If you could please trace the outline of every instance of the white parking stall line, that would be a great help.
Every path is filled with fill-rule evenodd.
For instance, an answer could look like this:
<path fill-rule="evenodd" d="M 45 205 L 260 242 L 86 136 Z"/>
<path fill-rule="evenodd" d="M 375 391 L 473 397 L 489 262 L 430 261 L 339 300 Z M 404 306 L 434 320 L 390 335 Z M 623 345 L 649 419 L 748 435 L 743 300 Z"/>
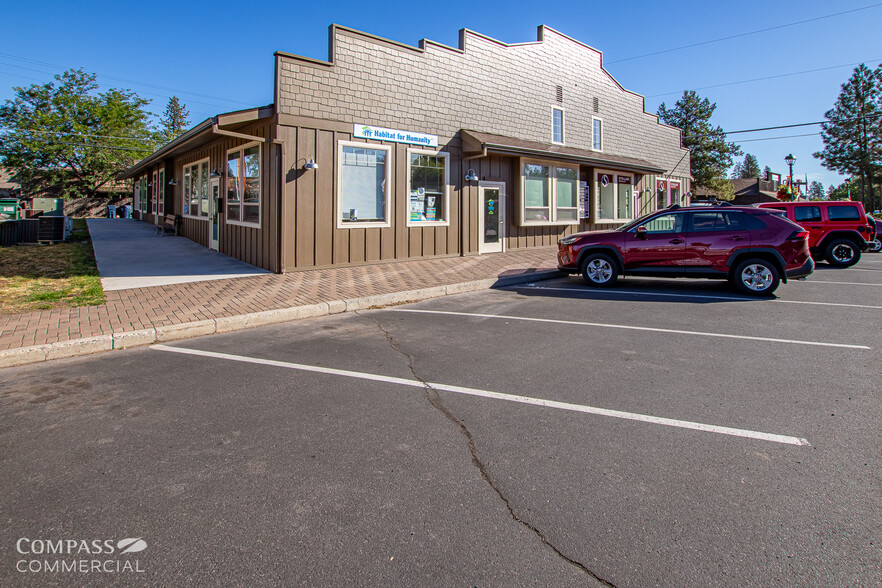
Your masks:
<path fill-rule="evenodd" d="M 677 298 L 700 299 L 753 302 L 765 302 L 844 307 L 867 309 L 878 309 L 882 310 L 882 306 L 804 301 L 796 301 L 777 299 L 763 299 L 717 295 L 687 294 L 666 293 L 623 290 L 576 288 L 571 288 L 544 286 L 515 286 L 508 287 L 508 289 L 531 289 L 567 291 L 596 294 L 620 294 L 650 297 L 672 297 Z"/>
<path fill-rule="evenodd" d="M 154 350 L 290 369 L 393 384 L 418 388 L 430 387 L 435 390 L 542 407 L 596 415 L 718 434 L 792 445 L 810 445 L 806 439 L 790 436 L 668 418 L 556 401 L 437 383 L 424 383 L 418 380 L 394 377 L 368 373 L 237 355 L 156 344 L 149 348 Z"/>
<path fill-rule="evenodd" d="M 827 284 L 844 285 L 863 286 L 882 287 L 882 284 L 862 283 L 850 282 L 830 281 L 826 281 L 810 279 L 806 281 L 806 283 L 817 284 Z"/>
<path fill-rule="evenodd" d="M 555 319 L 548 319 L 507 315 L 500 315 L 416 309 L 390 308 L 382 310 L 388 312 L 418 313 L 427 314 L 444 315 L 532 322 L 538 322 L 593 327 L 686 335 L 721 338 L 726 338 L 778 343 L 852 349 L 871 350 L 869 346 L 774 338 L 695 331 L 613 324 L 609 324 Z"/>

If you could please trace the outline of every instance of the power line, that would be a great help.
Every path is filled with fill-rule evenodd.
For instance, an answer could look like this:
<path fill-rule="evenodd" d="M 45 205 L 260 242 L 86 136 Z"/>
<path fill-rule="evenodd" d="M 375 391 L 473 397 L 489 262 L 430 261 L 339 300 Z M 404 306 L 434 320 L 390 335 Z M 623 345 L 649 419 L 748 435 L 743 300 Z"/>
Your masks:
<path fill-rule="evenodd" d="M 53 131 L 30 129 L 16 129 L 13 127 L 0 127 L 0 129 L 3 129 L 7 131 L 18 131 L 24 133 L 33 133 L 50 134 L 66 136 L 85 137 L 109 139 L 130 140 L 141 142 L 143 143 L 150 142 L 149 140 L 142 137 L 128 137 L 110 136 L 81 133 L 77 133 L 57 131 Z"/>
<path fill-rule="evenodd" d="M 751 139 L 736 141 L 738 143 L 762 141 L 793 138 L 799 137 L 803 137 L 820 135 L 820 132 L 811 133 L 794 135 L 773 137 Z"/>
<path fill-rule="evenodd" d="M 882 113 L 842 119 L 837 119 L 813 122 L 801 123 L 786 125 L 782 125 L 760 128 L 725 132 L 722 134 L 729 135 L 736 134 L 757 132 L 782 129 L 793 128 L 823 124 L 852 122 L 867 119 L 881 117 Z M 701 135 L 682 136 L 683 139 L 700 137 Z"/>
<path fill-rule="evenodd" d="M 882 59 L 873 59 L 871 60 L 865 60 L 857 62 L 795 72 L 750 79 L 694 88 L 693 87 L 692 91 L 704 90 L 735 85 L 781 78 L 812 73 L 845 67 L 855 66 L 864 63 L 872 63 L 878 61 L 882 61 Z M 647 98 L 651 98 L 675 94 L 679 94 L 679 90 L 646 96 Z"/>
<path fill-rule="evenodd" d="M 161 90 L 216 100 L 223 102 L 234 103 L 253 106 L 253 103 L 227 98 L 193 92 L 129 79 L 112 76 L 95 72 L 95 75 L 105 79 L 118 81 Z M 0 57 L 57 69 L 71 69 L 60 65 L 31 59 L 6 53 L 0 52 Z M 4 64 L 4 65 L 41 73 L 48 73 L 30 68 L 11 64 Z"/>
<path fill-rule="evenodd" d="M 867 6 L 795 22 L 728 36 L 668 49 L 622 59 L 606 62 L 609 64 L 619 63 L 672 52 L 676 51 L 710 44 L 747 36 L 787 28 L 821 20 L 874 8 L 882 5 L 882 3 L 878 3 Z"/>

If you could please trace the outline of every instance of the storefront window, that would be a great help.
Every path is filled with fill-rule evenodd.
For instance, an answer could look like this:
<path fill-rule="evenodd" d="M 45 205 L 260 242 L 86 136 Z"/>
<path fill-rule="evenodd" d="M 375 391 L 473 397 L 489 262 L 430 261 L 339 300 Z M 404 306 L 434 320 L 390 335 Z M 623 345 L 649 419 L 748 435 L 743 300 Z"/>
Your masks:
<path fill-rule="evenodd" d="M 617 211 L 618 215 L 617 219 L 628 219 L 632 218 L 632 196 L 633 192 L 632 185 L 632 178 L 629 176 L 622 176 L 617 176 L 618 196 Z"/>
<path fill-rule="evenodd" d="M 573 168 L 555 168 L 556 180 L 556 190 L 557 220 L 578 220 L 578 171 Z"/>
<path fill-rule="evenodd" d="M 158 173 L 157 192 L 158 204 L 158 214 L 163 217 L 165 213 L 165 170 L 160 170 Z"/>
<path fill-rule="evenodd" d="M 521 210 L 521 219 L 524 224 L 578 224 L 579 188 L 578 167 L 556 166 L 547 164 L 524 162 L 523 167 L 523 206 Z"/>
<path fill-rule="evenodd" d="M 389 226 L 388 209 L 388 194 L 391 190 L 390 166 L 386 163 L 392 152 L 389 147 L 369 145 L 361 143 L 339 142 L 338 192 L 338 228 L 358 226 Z"/>
<path fill-rule="evenodd" d="M 667 181 L 665 180 L 656 180 L 657 205 L 657 209 L 661 209 L 666 207 L 670 205 Z"/>
<path fill-rule="evenodd" d="M 260 178 L 260 144 L 250 144 L 228 151 L 226 168 L 227 186 L 227 222 L 234 224 L 245 224 L 251 226 L 259 226 L 260 220 L 261 187 Z M 208 189 L 206 183 L 205 200 L 205 213 L 207 216 L 207 207 Z"/>
<path fill-rule="evenodd" d="M 448 218 L 448 154 L 413 150 L 408 150 L 409 166 L 409 182 L 408 191 L 409 195 L 408 224 L 429 223 L 447 224 Z"/>
<path fill-rule="evenodd" d="M 549 221 L 550 213 L 549 206 L 550 184 L 549 179 L 550 175 L 548 166 L 532 164 L 524 164 L 525 190 L 525 221 Z"/>
<path fill-rule="evenodd" d="M 678 204 L 682 205 L 681 199 L 681 195 L 680 182 L 669 181 L 670 191 L 670 202 L 673 204 Z"/>
<path fill-rule="evenodd" d="M 632 219 L 633 199 L 632 176 L 616 174 L 612 172 L 598 172 L 596 176 L 596 183 L 595 188 L 597 196 L 597 221 L 623 221 Z"/>
<path fill-rule="evenodd" d="M 183 187 L 183 192 L 184 214 L 193 217 L 207 217 L 208 212 L 207 207 L 207 203 L 209 168 L 209 160 L 207 159 L 198 162 L 184 166 L 183 171 L 184 176 Z"/>

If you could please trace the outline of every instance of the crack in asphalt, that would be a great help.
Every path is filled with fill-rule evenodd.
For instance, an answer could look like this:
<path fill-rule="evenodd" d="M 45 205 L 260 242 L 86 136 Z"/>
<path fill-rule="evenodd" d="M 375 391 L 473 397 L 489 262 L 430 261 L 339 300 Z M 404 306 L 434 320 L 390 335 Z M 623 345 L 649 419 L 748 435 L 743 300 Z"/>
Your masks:
<path fill-rule="evenodd" d="M 484 480 L 504 504 L 511 518 L 531 531 L 549 548 L 558 556 L 570 564 L 578 568 L 606 587 L 615 588 L 615 585 L 597 575 L 582 563 L 567 556 L 557 547 L 537 528 L 528 522 L 520 518 L 514 511 L 509 501 L 496 484 L 479 456 L 472 433 L 443 403 L 437 391 L 415 371 L 413 357 L 401 348 L 379 320 L 371 318 L 383 334 L 391 348 L 396 352 L 406 358 L 408 367 L 414 378 L 423 384 L 424 393 L 426 398 L 432 406 L 458 427 L 462 435 L 466 438 L 468 447 L 471 454 L 473 466 L 477 469 Z"/>

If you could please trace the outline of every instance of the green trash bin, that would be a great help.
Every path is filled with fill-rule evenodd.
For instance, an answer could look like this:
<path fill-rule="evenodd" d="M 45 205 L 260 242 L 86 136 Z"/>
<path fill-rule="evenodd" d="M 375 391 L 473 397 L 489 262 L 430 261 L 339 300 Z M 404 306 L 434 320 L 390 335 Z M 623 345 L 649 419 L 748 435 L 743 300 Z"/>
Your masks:
<path fill-rule="evenodd" d="M 18 220 L 20 213 L 20 201 L 17 199 L 0 199 L 0 221 L 13 220 Z"/>

